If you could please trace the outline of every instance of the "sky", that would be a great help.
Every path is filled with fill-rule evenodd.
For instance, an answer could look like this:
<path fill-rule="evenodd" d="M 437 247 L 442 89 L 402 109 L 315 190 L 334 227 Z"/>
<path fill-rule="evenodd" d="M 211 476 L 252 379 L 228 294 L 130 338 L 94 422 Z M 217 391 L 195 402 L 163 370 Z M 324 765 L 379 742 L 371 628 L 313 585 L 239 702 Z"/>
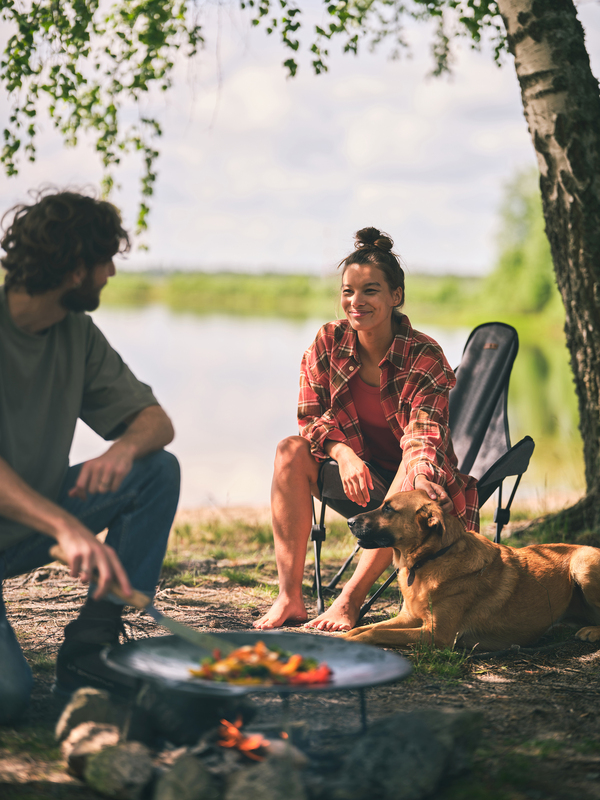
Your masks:
<path fill-rule="evenodd" d="M 234 5 L 210 4 L 203 8 L 207 47 L 193 62 L 180 61 L 172 89 L 143 108 L 158 115 L 164 130 L 146 252 L 136 249 L 117 267 L 128 269 L 217 269 L 329 273 L 352 248 L 353 232 L 370 224 L 390 233 L 409 270 L 481 275 L 492 268 L 497 250 L 498 209 L 504 184 L 519 170 L 535 166 L 535 157 L 522 111 L 519 88 L 510 56 L 499 70 L 488 47 L 477 53 L 461 43 L 451 78 L 431 78 L 430 29 L 421 25 L 410 26 L 411 56 L 391 61 L 384 50 L 373 55 L 364 48 L 359 57 L 332 53 L 329 73 L 316 77 L 305 64 L 294 79 L 287 78 L 282 62 L 290 54 L 260 28 L 253 28 Z M 49 183 L 59 186 L 98 186 L 101 174 L 97 158 L 89 141 L 68 149 L 47 119 L 42 119 L 36 164 L 23 164 L 18 177 L 0 179 L 0 205 L 3 210 L 26 199 L 28 190 Z M 116 176 L 121 188 L 111 198 L 122 209 L 127 227 L 134 228 L 140 166 L 134 155 L 126 160 Z M 578 4 L 595 73 L 600 75 L 600 3 L 583 0 Z M 0 111 L 5 118 L 9 103 L 1 97 Z"/>

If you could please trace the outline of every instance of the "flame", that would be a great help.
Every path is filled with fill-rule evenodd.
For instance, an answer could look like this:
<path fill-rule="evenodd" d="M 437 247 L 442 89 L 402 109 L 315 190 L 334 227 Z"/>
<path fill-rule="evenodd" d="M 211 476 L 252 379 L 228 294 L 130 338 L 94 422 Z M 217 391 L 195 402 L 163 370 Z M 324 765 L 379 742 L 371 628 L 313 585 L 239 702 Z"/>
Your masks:
<path fill-rule="evenodd" d="M 268 747 L 270 742 L 260 734 L 253 734 L 249 736 L 244 735 L 240 729 L 243 723 L 240 716 L 234 724 L 224 719 L 220 720 L 221 728 L 219 732 L 222 738 L 217 743 L 223 747 L 235 748 L 251 759 L 256 761 L 260 761 L 264 760 L 265 756 L 255 752 L 264 747 Z"/>

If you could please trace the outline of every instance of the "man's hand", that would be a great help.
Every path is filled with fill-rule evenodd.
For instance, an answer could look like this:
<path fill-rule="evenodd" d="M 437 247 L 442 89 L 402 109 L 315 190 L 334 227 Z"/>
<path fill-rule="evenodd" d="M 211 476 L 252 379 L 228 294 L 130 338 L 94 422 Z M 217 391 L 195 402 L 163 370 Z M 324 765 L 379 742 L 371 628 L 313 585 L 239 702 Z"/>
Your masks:
<path fill-rule="evenodd" d="M 83 464 L 76 483 L 69 491 L 69 496 L 85 500 L 88 492 L 92 494 L 98 493 L 102 494 L 117 491 L 124 479 L 132 469 L 134 458 L 134 448 L 128 446 L 127 442 L 122 439 L 113 444 L 106 453 Z"/>
<path fill-rule="evenodd" d="M 134 460 L 161 449 L 172 441 L 174 434 L 172 424 L 163 409 L 156 404 L 145 408 L 127 420 L 127 428 L 123 436 L 111 445 L 107 452 L 100 456 L 84 463 L 76 482 L 69 492 L 69 496 L 85 500 L 88 492 L 92 494 L 98 493 L 102 494 L 117 491 L 121 484 L 132 468 Z"/>
<path fill-rule="evenodd" d="M 443 487 L 428 480 L 425 476 L 420 474 L 416 478 L 414 482 L 415 489 L 419 489 L 425 491 L 431 499 L 439 502 L 444 512 L 451 512 L 453 508 L 453 503 Z"/>
<path fill-rule="evenodd" d="M 93 595 L 93 599 L 101 599 L 110 589 L 110 584 L 115 582 L 126 596 L 130 596 L 132 591 L 128 577 L 115 551 L 109 546 L 97 540 L 93 534 L 73 517 L 68 517 L 55 533 L 55 537 L 65 556 L 70 569 L 70 576 L 78 578 L 84 583 L 96 582 L 97 588 Z"/>

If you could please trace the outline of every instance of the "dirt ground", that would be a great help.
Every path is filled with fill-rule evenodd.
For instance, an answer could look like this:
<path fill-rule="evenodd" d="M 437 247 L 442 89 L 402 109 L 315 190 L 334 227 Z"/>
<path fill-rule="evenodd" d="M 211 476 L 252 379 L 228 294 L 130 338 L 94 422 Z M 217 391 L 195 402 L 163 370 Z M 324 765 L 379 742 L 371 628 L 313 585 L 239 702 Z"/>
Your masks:
<path fill-rule="evenodd" d="M 600 648 L 571 638 L 542 651 L 466 660 L 458 675 L 448 679 L 435 674 L 417 674 L 397 684 L 366 690 L 368 723 L 397 711 L 441 707 L 479 710 L 483 717 L 483 731 L 472 771 L 442 788 L 436 796 L 441 800 L 491 798 L 505 799 L 600 798 L 600 684 Z M 98 796 L 66 774 L 52 735 L 60 707 L 51 693 L 54 661 L 65 624 L 76 615 L 85 593 L 60 565 L 52 565 L 27 576 L 12 579 L 4 585 L 9 617 L 35 673 L 36 681 L 29 717 L 16 729 L 0 729 L 0 798 L 56 798 L 79 800 Z M 254 618 L 269 606 L 268 599 L 257 600 L 250 588 L 237 585 L 216 570 L 199 586 L 163 585 L 157 596 L 157 606 L 176 619 L 200 629 L 249 629 Z M 357 693 L 292 696 L 290 709 L 293 719 L 305 720 L 316 729 L 344 731 L 359 728 L 360 718 Z M 164 634 L 149 618 L 136 613 L 126 617 L 135 638 Z M 278 700 L 263 701 L 265 714 L 279 715 Z M 388 608 L 380 606 L 371 621 L 390 611 L 395 600 L 387 600 Z"/>

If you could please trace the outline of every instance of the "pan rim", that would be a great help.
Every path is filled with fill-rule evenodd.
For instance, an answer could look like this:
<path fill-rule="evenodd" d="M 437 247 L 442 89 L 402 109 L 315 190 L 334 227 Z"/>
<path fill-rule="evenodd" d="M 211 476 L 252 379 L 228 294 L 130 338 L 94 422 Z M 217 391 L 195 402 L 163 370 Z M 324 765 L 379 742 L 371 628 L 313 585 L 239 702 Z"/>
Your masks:
<path fill-rule="evenodd" d="M 126 661 L 130 651 L 155 648 L 176 644 L 179 650 L 188 651 L 197 650 L 196 661 L 191 661 L 190 666 L 198 662 L 203 655 L 201 648 L 186 642 L 173 635 L 146 638 L 107 648 L 102 654 L 103 660 L 112 668 L 131 677 L 177 691 L 214 696 L 240 696 L 250 694 L 286 694 L 332 692 L 362 689 L 396 682 L 408 677 L 413 667 L 406 658 L 393 651 L 320 634 L 277 630 L 273 631 L 232 631 L 210 632 L 214 636 L 227 640 L 241 639 L 239 646 L 267 638 L 289 641 L 290 646 L 283 648 L 302 653 L 302 641 L 313 642 L 317 639 L 328 641 L 327 645 L 320 644 L 319 649 L 330 650 L 335 662 L 351 654 L 360 662 L 366 659 L 375 668 L 364 670 L 365 675 L 336 681 L 336 670 L 333 664 L 333 681 L 325 684 L 299 685 L 240 685 L 209 681 L 198 678 L 172 679 L 164 674 L 153 674 L 151 670 L 135 669 Z"/>

